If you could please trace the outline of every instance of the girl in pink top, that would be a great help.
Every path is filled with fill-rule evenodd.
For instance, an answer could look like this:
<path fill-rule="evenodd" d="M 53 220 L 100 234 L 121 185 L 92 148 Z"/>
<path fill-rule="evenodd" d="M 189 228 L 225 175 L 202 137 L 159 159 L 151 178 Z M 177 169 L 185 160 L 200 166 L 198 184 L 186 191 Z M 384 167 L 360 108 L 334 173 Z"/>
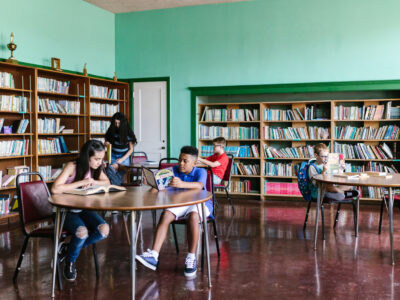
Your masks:
<path fill-rule="evenodd" d="M 75 281 L 77 274 L 75 264 L 81 249 L 99 241 L 107 237 L 109 232 L 109 226 L 99 215 L 92 211 L 78 210 L 72 210 L 67 213 L 64 224 L 64 229 L 73 234 L 71 240 L 66 249 L 61 252 L 61 261 L 66 257 L 63 274 L 66 279 L 70 281 Z M 105 153 L 105 148 L 103 144 L 96 140 L 90 140 L 84 144 L 76 161 L 67 163 L 65 167 L 54 183 L 51 190 L 53 194 L 58 194 L 72 189 L 91 186 L 92 185 L 106 185 L 110 183 L 103 170 L 102 164 Z"/>

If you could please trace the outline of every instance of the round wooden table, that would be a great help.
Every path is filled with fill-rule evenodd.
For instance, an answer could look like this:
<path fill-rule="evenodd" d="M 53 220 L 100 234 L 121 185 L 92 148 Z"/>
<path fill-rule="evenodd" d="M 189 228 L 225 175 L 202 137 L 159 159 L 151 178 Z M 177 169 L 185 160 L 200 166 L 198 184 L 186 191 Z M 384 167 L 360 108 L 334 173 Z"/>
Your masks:
<path fill-rule="evenodd" d="M 370 176 L 366 178 L 351 179 L 343 177 L 334 176 L 334 175 L 319 174 L 312 178 L 317 182 L 318 188 L 317 208 L 316 211 L 314 243 L 314 249 L 318 248 L 317 247 L 318 221 L 319 215 L 319 211 L 325 191 L 325 186 L 328 184 L 334 184 L 341 185 L 363 187 L 361 186 L 374 187 L 379 187 L 388 189 L 389 206 L 388 210 L 389 216 L 389 222 L 392 264 L 394 264 L 393 232 L 393 189 L 397 189 L 400 188 L 400 174 L 390 174 L 390 177 L 382 176 Z M 359 198 L 357 201 L 357 216 L 359 212 Z M 358 221 L 356 227 L 356 237 L 358 234 Z"/>
<path fill-rule="evenodd" d="M 186 189 L 180 189 L 170 188 L 162 191 L 158 191 L 148 186 L 136 186 L 134 187 L 129 187 L 127 191 L 98 194 L 83 196 L 68 194 L 57 194 L 53 195 L 49 198 L 49 202 L 56 207 L 54 250 L 53 261 L 57 261 L 58 251 L 57 253 L 59 238 L 63 223 L 64 218 L 61 217 L 61 210 L 68 209 L 76 209 L 102 211 L 127 211 L 131 212 L 130 217 L 130 227 L 131 241 L 136 241 L 136 211 L 152 210 L 201 204 L 203 215 L 205 215 L 205 202 L 212 198 L 212 193 L 204 190 Z M 136 251 L 135 242 L 130 242 L 131 264 L 132 294 L 132 299 L 135 299 L 135 289 Z M 207 222 L 202 222 L 205 234 L 206 252 L 208 271 L 208 283 L 211 288 L 211 279 L 208 235 Z M 52 283 L 52 297 L 55 297 L 56 264 L 54 263 Z"/>

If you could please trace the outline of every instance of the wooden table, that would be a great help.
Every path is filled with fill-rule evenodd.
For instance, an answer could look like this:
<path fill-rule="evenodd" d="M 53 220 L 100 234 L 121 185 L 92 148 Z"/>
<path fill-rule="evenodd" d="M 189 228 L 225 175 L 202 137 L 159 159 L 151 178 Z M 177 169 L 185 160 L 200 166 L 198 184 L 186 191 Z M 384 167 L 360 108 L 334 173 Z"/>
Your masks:
<path fill-rule="evenodd" d="M 393 202 L 394 196 L 393 189 L 400 188 L 400 174 L 390 174 L 391 176 L 389 179 L 384 176 L 370 176 L 364 179 L 350 179 L 342 177 L 338 177 L 333 175 L 320 174 L 313 177 L 317 183 L 318 187 L 318 193 L 315 226 L 314 245 L 314 249 L 318 248 L 317 247 L 318 221 L 319 216 L 319 212 L 322 201 L 320 201 L 324 198 L 325 188 L 326 184 L 333 184 L 351 186 L 356 186 L 360 187 L 364 186 L 375 187 L 379 187 L 388 189 L 389 206 L 388 210 L 389 214 L 389 221 L 391 252 L 392 264 L 394 264 L 393 232 Z M 357 204 L 357 215 L 359 212 L 359 198 Z M 356 237 L 358 234 L 358 221 L 356 227 Z"/>
<path fill-rule="evenodd" d="M 152 210 L 201 204 L 202 208 L 203 216 L 205 215 L 205 202 L 212 198 L 212 194 L 204 190 L 198 190 L 176 189 L 172 188 L 161 191 L 160 192 L 148 186 L 140 186 L 136 187 L 129 187 L 127 191 L 83 196 L 68 194 L 61 194 L 53 195 L 49 198 L 49 202 L 56 207 L 54 250 L 53 261 L 57 261 L 58 251 L 58 244 L 63 222 L 61 215 L 61 210 L 65 208 L 100 211 L 127 211 L 131 212 L 130 217 L 130 227 L 131 241 L 136 241 L 136 211 Z M 135 242 L 130 242 L 131 266 L 132 292 L 132 299 L 135 299 L 135 278 L 136 260 L 135 262 L 136 251 Z M 206 247 L 206 253 L 208 269 L 208 279 L 209 287 L 211 287 L 211 281 L 209 249 L 207 222 L 202 222 L 204 230 Z M 56 264 L 54 263 L 52 283 L 52 297 L 55 297 Z"/>

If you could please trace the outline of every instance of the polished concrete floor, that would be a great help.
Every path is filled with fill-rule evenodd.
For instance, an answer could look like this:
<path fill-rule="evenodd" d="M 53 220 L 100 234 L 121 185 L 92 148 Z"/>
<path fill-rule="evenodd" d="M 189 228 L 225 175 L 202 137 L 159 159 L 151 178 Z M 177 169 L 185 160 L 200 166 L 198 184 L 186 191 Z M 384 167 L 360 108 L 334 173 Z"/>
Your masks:
<path fill-rule="evenodd" d="M 208 288 L 206 274 L 200 271 L 194 280 L 186 280 L 182 273 L 185 256 L 185 226 L 177 226 L 181 254 L 177 255 L 171 233 L 161 252 L 159 268 L 155 273 L 139 265 L 137 269 L 136 299 L 400 299 L 400 222 L 395 221 L 395 241 L 397 265 L 391 266 L 387 214 L 383 223 L 382 235 L 377 234 L 379 217 L 378 206 L 362 205 L 360 212 L 360 233 L 357 240 L 354 236 L 351 207 L 343 208 L 336 231 L 332 230 L 335 207 L 326 207 L 326 242 L 319 239 L 317 252 L 313 250 L 314 209 L 312 209 L 307 229 L 304 234 L 302 229 L 305 213 L 305 203 L 237 201 L 235 216 L 228 205 L 222 202 L 218 210 L 218 220 L 221 256 L 218 260 L 214 241 L 210 235 L 211 256 L 212 288 Z M 108 239 L 97 244 L 100 264 L 100 279 L 96 281 L 92 252 L 88 248 L 82 252 L 77 263 L 78 277 L 75 283 L 64 282 L 64 290 L 56 293 L 57 299 L 130 299 L 130 283 L 129 250 L 121 216 L 112 215 L 107 220 L 111 226 L 111 233 Z M 46 240 L 33 240 L 28 247 L 16 285 L 12 285 L 12 277 L 24 237 L 18 229 L 0 234 L 0 299 L 49 299 L 51 286 L 51 242 Z M 139 252 L 150 246 L 153 236 L 152 215 L 147 211 L 143 217 L 144 222 L 142 237 L 137 244 Z M 395 220 L 399 220 L 400 214 L 396 210 Z"/>

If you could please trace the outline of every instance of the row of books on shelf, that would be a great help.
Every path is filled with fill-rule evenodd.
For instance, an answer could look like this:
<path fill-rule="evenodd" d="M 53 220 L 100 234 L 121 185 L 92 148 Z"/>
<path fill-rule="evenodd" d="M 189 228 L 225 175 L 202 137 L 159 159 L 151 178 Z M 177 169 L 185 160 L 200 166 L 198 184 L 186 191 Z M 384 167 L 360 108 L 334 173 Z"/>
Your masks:
<path fill-rule="evenodd" d="M 316 139 L 329 139 L 329 128 L 318 127 L 314 126 L 306 127 L 287 127 L 285 128 L 264 126 L 264 139 L 274 139 L 278 140 L 282 139 L 293 140 Z"/>
<path fill-rule="evenodd" d="M 298 183 L 296 182 L 273 182 L 266 180 L 264 183 L 264 192 L 265 194 L 284 195 L 290 195 L 301 196 L 301 193 L 298 187 Z"/>
<path fill-rule="evenodd" d="M 231 181 L 229 188 L 228 187 L 229 192 L 234 193 L 257 193 L 257 191 L 254 191 L 250 188 L 252 188 L 252 185 L 250 180 L 244 180 L 240 181 L 232 180 Z M 221 191 L 223 190 L 216 189 L 216 191 Z"/>
<path fill-rule="evenodd" d="M 225 147 L 225 151 L 227 155 L 232 155 L 235 157 L 257 157 L 261 156 L 259 154 L 258 145 L 252 144 L 254 145 L 231 146 L 227 146 Z M 201 155 L 202 156 L 210 156 L 214 154 L 214 150 L 213 146 L 209 145 L 204 145 L 200 147 Z"/>
<path fill-rule="evenodd" d="M 58 101 L 50 99 L 44 98 L 39 98 L 38 100 L 38 104 L 39 112 L 55 113 L 66 114 L 80 114 L 80 102 L 78 101 L 62 100 L 58 100 Z"/>
<path fill-rule="evenodd" d="M 59 93 L 68 94 L 70 85 L 70 81 L 62 81 L 49 78 L 39 77 L 37 79 L 37 87 L 39 91 L 54 92 Z"/>
<path fill-rule="evenodd" d="M 0 111 L 10 111 L 15 112 L 26 113 L 27 111 L 27 97 L 11 95 L 0 95 Z"/>
<path fill-rule="evenodd" d="M 240 162 L 236 162 L 233 164 L 233 168 L 232 173 L 235 175 L 260 175 L 260 166 L 256 164 L 245 164 Z"/>
<path fill-rule="evenodd" d="M 269 176 L 297 176 L 297 174 L 299 166 L 298 164 L 286 163 L 277 163 L 265 162 L 264 165 L 264 175 Z"/>
<path fill-rule="evenodd" d="M 93 133 L 103 133 L 105 134 L 111 123 L 110 121 L 100 120 L 91 120 L 90 123 L 90 131 Z"/>
<path fill-rule="evenodd" d="M 17 166 L 9 167 L 6 170 L 5 174 L 3 174 L 3 171 L 0 171 L 0 186 L 3 187 L 14 187 L 16 184 L 16 178 L 19 174 L 23 173 L 28 172 L 30 171 L 30 167 L 25 165 L 21 165 Z M 19 182 L 21 183 L 25 182 L 29 180 L 29 176 L 21 176 Z"/>
<path fill-rule="evenodd" d="M 360 197 L 367 198 L 375 198 L 382 199 L 382 198 L 384 194 L 384 189 L 376 187 L 363 187 L 359 190 L 360 192 Z"/>
<path fill-rule="evenodd" d="M 50 165 L 45 165 L 47 166 L 40 166 L 38 167 L 38 171 L 43 177 L 45 181 L 54 180 L 59 176 L 63 169 L 64 168 L 54 168 Z"/>
<path fill-rule="evenodd" d="M 265 158 L 289 158 L 287 159 L 296 158 L 310 158 L 314 157 L 314 149 L 313 147 L 309 145 L 305 146 L 293 147 L 288 147 L 277 149 L 277 148 L 266 145 L 264 145 L 264 154 Z"/>
<path fill-rule="evenodd" d="M 39 139 L 38 142 L 38 153 L 41 154 L 51 154 L 64 153 L 68 153 L 68 149 L 63 136 L 59 136 L 61 137 L 43 139 Z"/>
<path fill-rule="evenodd" d="M 307 106 L 303 109 L 299 108 L 289 109 L 275 109 L 265 108 L 263 113 L 264 121 L 284 121 L 317 120 L 326 120 L 330 119 L 324 115 L 326 115 L 321 108 L 316 109 L 314 105 L 310 105 L 312 106 Z"/>
<path fill-rule="evenodd" d="M 90 96 L 93 97 L 105 98 L 112 99 L 116 100 L 120 98 L 119 95 L 119 91 L 118 89 L 114 89 L 102 86 L 92 85 L 90 85 Z"/>
<path fill-rule="evenodd" d="M 253 127 L 230 127 L 212 126 L 208 126 L 200 124 L 199 127 L 199 135 L 200 139 L 211 139 L 222 136 L 227 139 L 259 139 L 259 128 Z"/>
<path fill-rule="evenodd" d="M 4 118 L 0 118 L 0 132 L 5 134 L 18 133 L 25 133 L 26 130 L 29 124 L 29 120 L 27 119 L 14 120 L 11 126 L 4 126 Z"/>
<path fill-rule="evenodd" d="M 351 106 L 342 106 L 344 105 L 335 106 L 334 110 L 334 114 L 335 120 L 373 120 L 390 119 L 394 119 L 396 114 L 391 114 L 397 110 L 392 110 L 392 101 L 389 101 L 384 104 L 375 105 Z"/>
<path fill-rule="evenodd" d="M 353 159 L 393 159 L 394 157 L 392 151 L 386 143 L 384 143 L 378 146 L 371 145 L 367 145 L 363 143 L 351 144 L 343 144 L 335 142 L 334 145 L 334 153 L 343 153 L 344 158 Z"/>
<path fill-rule="evenodd" d="M 93 115 L 109 116 L 113 116 L 115 113 L 119 111 L 119 106 L 117 105 L 106 104 L 94 103 L 90 103 L 90 114 Z"/>
<path fill-rule="evenodd" d="M 7 72 L 0 72 L 0 87 L 9 88 L 15 88 L 15 85 L 14 78 L 12 74 Z"/>
<path fill-rule="evenodd" d="M 37 125 L 38 133 L 61 133 L 65 128 L 65 126 L 64 125 L 60 125 L 61 121 L 61 119 L 59 118 L 54 118 L 56 119 L 50 118 L 43 118 L 45 119 L 38 118 L 38 119 Z"/>
<path fill-rule="evenodd" d="M 377 162 L 371 162 L 371 161 L 361 165 L 353 165 L 355 164 L 346 163 L 345 172 L 358 173 L 360 173 L 368 171 L 378 172 L 393 173 L 398 173 L 397 169 L 393 164 L 387 165 L 382 164 Z"/>
<path fill-rule="evenodd" d="M 357 140 L 361 139 L 365 140 L 370 139 L 400 139 L 400 131 L 398 125 L 386 125 L 378 128 L 368 127 L 364 127 L 342 126 L 335 126 L 334 130 L 336 139 L 353 139 Z"/>
<path fill-rule="evenodd" d="M 16 140 L 0 141 L 0 157 L 13 156 L 17 156 L 28 155 L 29 140 L 25 140 Z"/>
<path fill-rule="evenodd" d="M 200 121 L 259 121 L 259 109 L 224 109 L 226 108 L 218 109 L 219 108 L 211 109 L 206 106 L 203 111 L 202 117 L 201 117 Z"/>

